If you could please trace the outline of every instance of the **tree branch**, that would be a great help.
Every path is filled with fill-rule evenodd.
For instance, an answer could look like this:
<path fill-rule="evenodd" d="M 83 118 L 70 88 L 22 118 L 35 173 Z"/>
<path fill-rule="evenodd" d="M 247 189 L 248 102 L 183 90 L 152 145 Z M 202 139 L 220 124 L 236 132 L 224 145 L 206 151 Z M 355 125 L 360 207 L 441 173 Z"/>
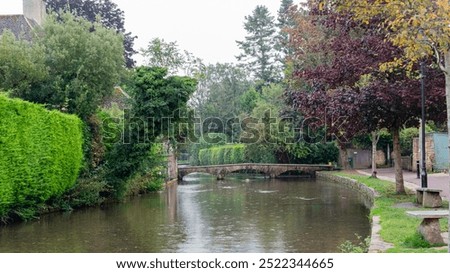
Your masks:
<path fill-rule="evenodd" d="M 431 46 L 435 52 L 436 58 L 436 60 L 438 64 L 440 69 L 446 74 L 448 73 L 448 72 L 445 67 L 442 63 L 441 56 L 439 51 L 435 44 L 436 43 L 431 43 Z"/>

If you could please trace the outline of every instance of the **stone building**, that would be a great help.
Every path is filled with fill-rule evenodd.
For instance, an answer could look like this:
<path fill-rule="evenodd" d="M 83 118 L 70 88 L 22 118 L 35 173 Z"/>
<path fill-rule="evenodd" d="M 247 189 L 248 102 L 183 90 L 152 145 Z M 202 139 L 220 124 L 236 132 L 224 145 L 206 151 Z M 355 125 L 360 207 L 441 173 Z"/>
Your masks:
<path fill-rule="evenodd" d="M 23 0 L 23 13 L 14 15 L 0 15 L 0 35 L 6 30 L 10 31 L 18 38 L 24 39 L 30 41 L 32 38 L 32 32 L 33 28 L 42 24 L 45 18 L 46 13 L 45 2 L 41 0 Z"/>
<path fill-rule="evenodd" d="M 426 135 L 425 141 L 426 161 L 427 171 L 448 171 L 449 167 L 449 158 L 448 141 L 448 137 L 447 133 L 430 133 Z M 413 152 L 412 167 L 413 171 L 417 171 L 417 166 L 416 162 L 421 158 L 419 138 L 414 138 L 413 143 Z"/>

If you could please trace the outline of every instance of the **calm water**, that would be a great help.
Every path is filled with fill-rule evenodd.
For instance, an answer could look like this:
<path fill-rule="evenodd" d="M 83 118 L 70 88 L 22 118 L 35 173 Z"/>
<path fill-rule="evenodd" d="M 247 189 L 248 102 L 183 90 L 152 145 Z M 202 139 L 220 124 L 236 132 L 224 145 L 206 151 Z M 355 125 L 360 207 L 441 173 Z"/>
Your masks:
<path fill-rule="evenodd" d="M 217 182 L 214 177 L 190 177 L 183 184 L 172 187 L 167 191 L 136 198 L 126 203 L 100 208 L 78 211 L 68 214 L 45 215 L 38 221 L 5 227 L 0 227 L 0 252 L 189 252 L 338 252 L 337 248 L 344 240 L 355 240 L 355 233 L 367 237 L 370 231 L 369 212 L 358 194 L 340 186 L 327 182 L 304 179 L 288 180 L 267 180 L 246 176 L 233 176 L 224 181 Z"/>

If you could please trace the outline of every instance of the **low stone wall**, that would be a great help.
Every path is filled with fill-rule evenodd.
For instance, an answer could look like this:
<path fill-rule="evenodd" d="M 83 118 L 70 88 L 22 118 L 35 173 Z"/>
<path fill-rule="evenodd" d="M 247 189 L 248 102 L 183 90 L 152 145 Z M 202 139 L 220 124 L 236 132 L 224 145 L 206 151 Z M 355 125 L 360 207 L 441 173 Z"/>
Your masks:
<path fill-rule="evenodd" d="M 368 207 L 372 208 L 376 194 L 375 190 L 355 180 L 350 178 L 337 176 L 338 175 L 328 172 L 317 172 L 316 174 L 317 178 L 321 178 L 331 182 L 337 183 L 354 190 L 359 193 L 369 202 Z"/>
<path fill-rule="evenodd" d="M 412 158 L 409 156 L 402 156 L 401 161 L 402 159 L 402 169 L 405 170 L 411 171 L 413 170 L 412 167 Z"/>
<path fill-rule="evenodd" d="M 329 172 L 317 172 L 317 177 L 324 179 L 331 182 L 337 183 L 356 191 L 361 194 L 368 203 L 364 203 L 371 209 L 373 207 L 374 201 L 377 194 L 375 190 L 355 180 L 350 178 L 337 176 L 335 173 Z M 378 216 L 373 216 L 371 224 L 371 240 L 368 252 L 371 253 L 381 253 L 386 252 L 386 250 L 393 247 L 393 245 L 389 243 L 384 242 L 381 237 L 379 233 L 381 229 L 380 220 Z"/>

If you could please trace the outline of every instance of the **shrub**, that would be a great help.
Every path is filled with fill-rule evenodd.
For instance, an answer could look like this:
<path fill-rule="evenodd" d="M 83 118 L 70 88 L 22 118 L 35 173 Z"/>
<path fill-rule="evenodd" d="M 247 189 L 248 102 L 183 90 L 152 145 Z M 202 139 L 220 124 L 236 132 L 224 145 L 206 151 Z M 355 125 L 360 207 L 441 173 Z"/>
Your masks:
<path fill-rule="evenodd" d="M 248 163 L 276 163 L 277 161 L 274 152 L 275 148 L 271 146 L 273 145 L 267 145 L 259 143 L 253 143 L 247 145 L 245 151 L 245 158 Z"/>
<path fill-rule="evenodd" d="M 82 123 L 76 116 L 63 114 L 56 111 L 48 111 L 42 106 L 15 99 L 10 99 L 0 94 L 0 216 L 4 216 L 12 211 L 22 211 L 34 208 L 42 204 L 50 198 L 60 195 L 73 186 L 78 176 L 82 161 Z M 27 217 L 31 213 L 26 213 Z"/>
<path fill-rule="evenodd" d="M 408 248 L 427 248 L 431 247 L 431 244 L 424 239 L 422 235 L 418 232 L 417 232 L 412 235 L 407 237 L 404 242 L 403 245 Z"/>
<path fill-rule="evenodd" d="M 245 146 L 243 145 L 235 145 L 230 154 L 232 162 L 235 163 L 245 163 Z"/>
<path fill-rule="evenodd" d="M 302 164 L 327 164 L 330 162 L 338 162 L 339 150 L 335 143 L 331 142 L 327 143 L 306 143 L 302 142 L 286 146 L 287 150 L 291 158 L 291 163 Z"/>
<path fill-rule="evenodd" d="M 190 165 L 205 165 L 200 163 L 200 150 L 210 148 L 214 146 L 215 145 L 224 145 L 227 141 L 227 135 L 222 133 L 208 133 L 208 138 L 214 139 L 218 139 L 220 140 L 215 143 L 210 143 L 204 139 L 204 137 L 199 138 L 199 142 L 197 143 L 192 144 L 189 151 L 190 155 L 190 157 L 189 161 Z"/>
<path fill-rule="evenodd" d="M 355 234 L 357 242 L 356 244 L 348 240 L 343 243 L 339 246 L 339 250 L 343 253 L 367 253 L 369 249 L 371 240 L 370 236 L 363 239 L 363 238 L 357 234 Z"/>
<path fill-rule="evenodd" d="M 231 145 L 226 145 L 205 149 L 201 149 L 198 154 L 199 154 L 198 161 L 200 165 L 214 165 L 229 164 L 244 163 L 249 160 L 245 159 L 245 154 L 246 146 L 243 144 L 235 144 Z"/>

